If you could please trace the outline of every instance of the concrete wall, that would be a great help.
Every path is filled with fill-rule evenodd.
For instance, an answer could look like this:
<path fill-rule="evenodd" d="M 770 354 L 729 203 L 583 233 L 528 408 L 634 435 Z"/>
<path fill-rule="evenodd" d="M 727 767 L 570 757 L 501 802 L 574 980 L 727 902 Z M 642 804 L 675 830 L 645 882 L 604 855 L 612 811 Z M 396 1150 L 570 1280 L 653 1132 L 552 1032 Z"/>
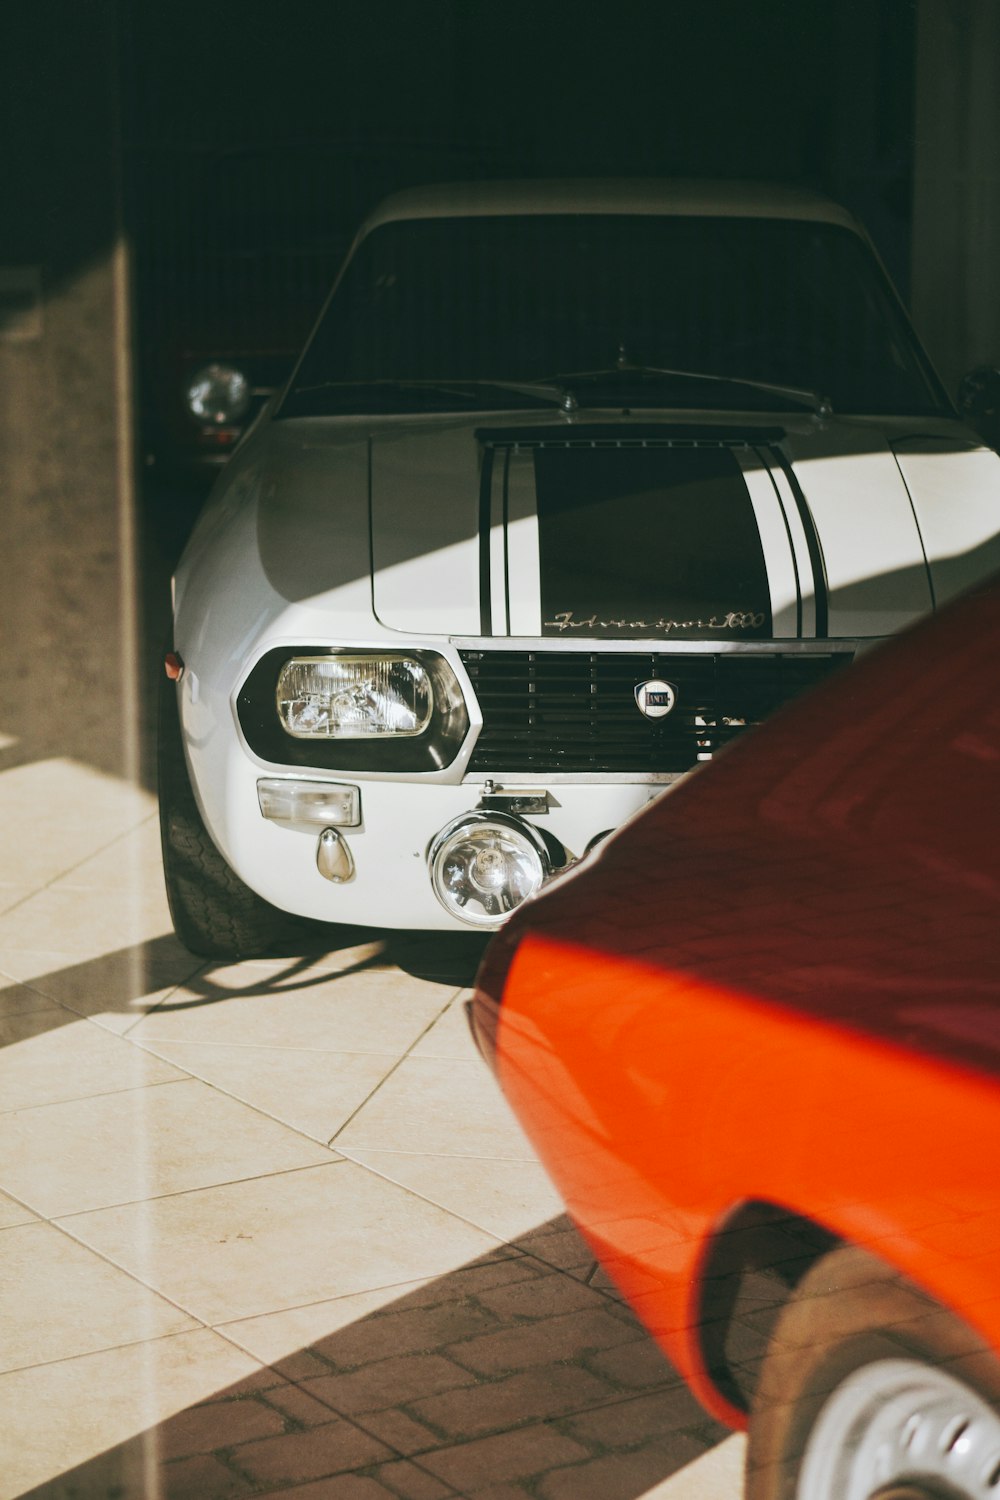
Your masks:
<path fill-rule="evenodd" d="M 4 6 L 0 83 L 6 115 L 0 189 L 0 534 L 0 766 L 45 754 L 74 755 L 115 774 L 133 774 L 135 762 L 132 604 L 131 459 L 128 346 L 127 254 L 119 229 L 117 62 L 114 0 L 33 0 L 32 6 Z"/>
<path fill-rule="evenodd" d="M 912 299 L 914 319 L 952 395 L 962 375 L 978 363 L 1000 364 L 1000 4 L 995 0 L 920 0 L 917 43 L 914 185 Z"/>

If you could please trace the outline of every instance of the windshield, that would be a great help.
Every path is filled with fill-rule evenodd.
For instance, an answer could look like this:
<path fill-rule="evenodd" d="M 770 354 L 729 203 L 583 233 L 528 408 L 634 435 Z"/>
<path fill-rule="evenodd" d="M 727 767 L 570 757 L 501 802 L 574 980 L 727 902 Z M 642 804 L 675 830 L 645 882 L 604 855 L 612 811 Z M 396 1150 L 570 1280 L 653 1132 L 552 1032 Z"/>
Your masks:
<path fill-rule="evenodd" d="M 839 412 L 859 414 L 931 413 L 943 406 L 911 332 L 865 242 L 848 230 L 827 223 L 717 217 L 563 214 L 397 221 L 380 226 L 362 241 L 333 296 L 283 403 L 282 415 L 538 406 L 529 391 L 497 392 L 488 382 L 560 382 L 571 388 L 581 371 L 580 405 L 772 410 L 802 405 L 773 392 L 726 384 L 735 379 L 821 392 Z"/>

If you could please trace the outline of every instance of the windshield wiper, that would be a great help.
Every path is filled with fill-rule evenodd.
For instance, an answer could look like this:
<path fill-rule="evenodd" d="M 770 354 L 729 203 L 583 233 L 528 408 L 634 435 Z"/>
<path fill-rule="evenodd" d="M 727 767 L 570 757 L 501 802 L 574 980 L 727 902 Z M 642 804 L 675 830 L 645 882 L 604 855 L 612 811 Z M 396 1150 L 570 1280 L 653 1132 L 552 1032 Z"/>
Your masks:
<path fill-rule="evenodd" d="M 307 386 L 294 387 L 289 395 L 296 397 L 323 392 L 376 392 L 388 394 L 426 393 L 431 395 L 458 396 L 468 399 L 479 393 L 497 392 L 527 396 L 544 406 L 556 405 L 566 410 L 575 410 L 577 401 L 560 382 L 498 379 L 388 379 L 327 381 Z"/>
<path fill-rule="evenodd" d="M 830 417 L 834 411 L 829 398 L 813 390 L 742 377 L 673 368 L 631 364 L 620 359 L 612 368 L 562 373 L 549 378 L 547 384 L 554 388 L 565 388 L 567 395 L 572 396 L 575 386 L 580 382 L 599 383 L 603 380 L 613 380 L 626 385 L 629 379 L 652 383 L 666 379 L 698 381 L 762 391 L 812 407 L 817 416 Z"/>

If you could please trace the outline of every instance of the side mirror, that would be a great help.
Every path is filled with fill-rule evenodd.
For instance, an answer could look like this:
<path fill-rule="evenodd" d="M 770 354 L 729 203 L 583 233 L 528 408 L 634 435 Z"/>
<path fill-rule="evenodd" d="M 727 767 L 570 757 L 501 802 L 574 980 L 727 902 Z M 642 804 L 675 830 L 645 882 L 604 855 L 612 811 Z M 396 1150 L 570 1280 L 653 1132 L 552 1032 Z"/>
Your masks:
<path fill-rule="evenodd" d="M 958 389 L 958 408 L 963 418 L 989 446 L 1000 450 L 1000 369 L 986 364 L 975 368 L 964 376 Z"/>

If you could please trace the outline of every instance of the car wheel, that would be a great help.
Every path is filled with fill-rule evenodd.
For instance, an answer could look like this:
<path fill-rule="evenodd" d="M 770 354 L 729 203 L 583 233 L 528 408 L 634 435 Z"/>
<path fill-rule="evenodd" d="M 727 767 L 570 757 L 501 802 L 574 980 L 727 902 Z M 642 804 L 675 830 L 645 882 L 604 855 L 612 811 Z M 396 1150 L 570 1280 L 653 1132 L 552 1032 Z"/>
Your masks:
<path fill-rule="evenodd" d="M 750 1423 L 746 1487 L 747 1500 L 992 1500 L 1000 1496 L 1000 1364 L 980 1337 L 890 1267 L 858 1249 L 844 1247 L 823 1257 L 802 1280 L 777 1322 L 763 1366 Z"/>
<path fill-rule="evenodd" d="M 218 959 L 237 959 L 268 953 L 304 929 L 305 923 L 271 905 L 245 885 L 220 854 L 206 829 L 193 791 L 185 759 L 174 684 L 165 679 L 161 682 L 158 722 L 158 783 L 161 842 L 166 891 L 174 928 L 182 943 L 197 956 Z"/>

